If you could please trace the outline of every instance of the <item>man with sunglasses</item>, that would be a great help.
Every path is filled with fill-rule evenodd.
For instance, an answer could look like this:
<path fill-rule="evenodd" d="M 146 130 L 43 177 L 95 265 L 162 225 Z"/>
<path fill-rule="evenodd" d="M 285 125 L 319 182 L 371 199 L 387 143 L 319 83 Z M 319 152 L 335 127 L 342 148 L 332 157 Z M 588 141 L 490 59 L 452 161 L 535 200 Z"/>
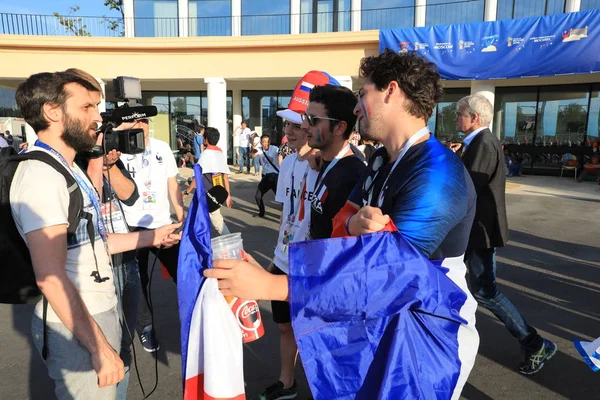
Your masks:
<path fill-rule="evenodd" d="M 353 188 L 363 175 L 366 169 L 363 156 L 359 152 L 355 155 L 349 141 L 352 132 L 356 121 L 356 117 L 353 112 L 357 99 L 350 89 L 340 86 L 327 85 L 315 87 L 311 90 L 307 110 L 302 116 L 302 128 L 305 132 L 310 147 L 319 151 L 321 161 L 320 170 L 313 191 L 314 195 L 311 201 L 311 218 L 308 238 L 313 239 L 330 238 L 332 233 L 332 220 L 346 202 Z"/>

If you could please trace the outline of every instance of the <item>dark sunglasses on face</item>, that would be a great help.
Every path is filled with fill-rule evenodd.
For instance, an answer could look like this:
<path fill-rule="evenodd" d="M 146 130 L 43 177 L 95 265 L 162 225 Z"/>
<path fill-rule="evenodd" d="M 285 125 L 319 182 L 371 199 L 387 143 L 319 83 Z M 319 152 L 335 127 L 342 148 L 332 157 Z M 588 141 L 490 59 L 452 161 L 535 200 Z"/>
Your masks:
<path fill-rule="evenodd" d="M 302 121 L 307 121 L 310 126 L 314 126 L 316 122 L 314 121 L 319 120 L 339 121 L 341 120 L 337 119 L 326 117 L 315 116 L 304 113 L 305 114 L 301 114 Z"/>

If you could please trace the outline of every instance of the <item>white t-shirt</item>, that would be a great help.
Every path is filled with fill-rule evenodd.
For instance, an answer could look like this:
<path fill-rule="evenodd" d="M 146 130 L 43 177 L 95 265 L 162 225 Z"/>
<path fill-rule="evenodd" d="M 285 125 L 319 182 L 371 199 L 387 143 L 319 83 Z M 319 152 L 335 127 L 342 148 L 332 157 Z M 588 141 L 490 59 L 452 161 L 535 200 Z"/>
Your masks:
<path fill-rule="evenodd" d="M 224 173 L 229 175 L 230 173 L 226 158 L 223 152 L 215 149 L 207 148 L 201 155 L 198 161 L 198 163 L 202 169 L 202 174 L 209 173 Z"/>
<path fill-rule="evenodd" d="M 136 184 L 140 197 L 133 206 L 122 205 L 127 223 L 131 226 L 153 229 L 171 223 L 171 217 L 168 189 L 168 179 L 177 176 L 178 170 L 172 150 L 167 143 L 153 138 L 149 138 L 149 144 L 143 153 L 134 155 L 128 154 L 122 154 L 120 158 Z"/>
<path fill-rule="evenodd" d="M 250 146 L 250 141 L 251 131 L 249 128 L 241 129 L 241 127 L 238 131 L 239 143 L 239 147 L 241 147 L 246 148 Z"/>
<path fill-rule="evenodd" d="M 282 224 L 280 228 L 278 240 L 274 255 L 274 264 L 285 273 L 289 273 L 289 267 L 287 247 L 286 242 L 296 242 L 306 240 L 310 222 L 311 208 L 311 202 L 313 195 L 314 184 L 318 175 L 318 172 L 310 168 L 308 161 L 298 161 L 296 152 L 284 159 L 281 165 L 280 172 L 278 178 L 278 188 L 275 200 L 283 204 L 282 219 Z M 290 215 L 292 204 L 292 190 L 295 195 L 293 198 L 293 203 L 294 212 L 291 219 Z M 306 176 L 306 186 L 304 186 L 304 176 Z M 292 188 L 292 174 L 294 179 Z M 292 220 L 292 225 L 287 221 Z M 299 198 L 302 194 L 302 200 Z"/>
<path fill-rule="evenodd" d="M 15 173 L 10 191 L 11 210 L 19 233 L 25 239 L 25 234 L 47 227 L 68 224 L 69 193 L 63 175 L 45 163 L 34 160 L 28 160 L 20 163 Z M 76 236 L 68 244 L 67 256 L 65 268 L 68 278 L 73 282 L 89 312 L 93 315 L 107 311 L 116 306 L 117 300 L 110 260 L 98 231 L 98 216 L 86 191 L 82 189 L 84 204 L 84 210 L 92 215 L 96 235 L 93 250 L 86 230 L 87 220 L 80 220 Z M 110 278 L 102 283 L 95 282 L 91 274 L 96 271 L 96 263 L 94 259 L 94 252 L 96 257 L 98 271 L 101 277 Z M 92 185 L 79 168 L 75 164 L 70 172 L 79 175 L 92 189 Z M 47 319 L 51 322 L 62 322 L 49 305 Z M 42 301 L 36 305 L 35 313 L 42 318 Z M 47 151 L 39 147 L 32 146 L 29 151 Z"/>
<path fill-rule="evenodd" d="M 268 150 L 261 149 L 259 157 L 260 163 L 263 168 L 263 174 L 274 173 L 279 173 L 271 164 L 266 158 L 267 157 L 275 166 L 279 167 L 278 162 L 278 149 L 276 146 L 270 145 Z"/>
<path fill-rule="evenodd" d="M 233 146 L 235 147 L 239 147 L 239 134 L 241 130 L 237 130 L 239 131 L 235 132 L 235 135 L 233 135 Z"/>
<path fill-rule="evenodd" d="M 4 137 L 0 136 L 0 148 L 4 148 L 9 146 L 7 141 L 6 141 Z"/>

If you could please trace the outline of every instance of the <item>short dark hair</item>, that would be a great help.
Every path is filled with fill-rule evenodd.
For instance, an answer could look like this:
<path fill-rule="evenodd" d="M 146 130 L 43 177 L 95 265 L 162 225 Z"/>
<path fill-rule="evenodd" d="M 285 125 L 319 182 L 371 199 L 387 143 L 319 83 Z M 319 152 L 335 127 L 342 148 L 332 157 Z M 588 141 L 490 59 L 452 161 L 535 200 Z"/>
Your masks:
<path fill-rule="evenodd" d="M 409 102 L 407 111 L 410 115 L 427 120 L 431 117 L 436 104 L 442 100 L 443 94 L 440 78 L 436 65 L 415 52 L 399 53 L 387 49 L 379 55 L 366 57 L 361 60 L 360 71 L 360 76 L 368 79 L 375 85 L 378 90 L 383 90 L 393 81 L 397 82 L 399 87 L 403 92 Z"/>
<path fill-rule="evenodd" d="M 326 85 L 322 86 L 316 86 L 310 91 L 309 101 L 323 104 L 327 112 L 327 116 L 348 123 L 343 138 L 348 139 L 353 131 L 356 121 L 356 115 L 354 115 L 354 109 L 357 103 L 357 98 L 350 89 L 342 86 Z M 337 122 L 329 120 L 332 130 Z"/>
<path fill-rule="evenodd" d="M 49 71 L 32 75 L 18 86 L 15 96 L 16 102 L 19 107 L 25 121 L 33 128 L 36 133 L 49 128 L 49 122 L 44 118 L 43 106 L 48 103 L 61 107 L 64 110 L 68 95 L 65 86 L 70 83 L 76 83 L 91 91 L 98 91 L 94 85 L 79 76 L 70 73 L 62 72 L 49 73 Z"/>
<path fill-rule="evenodd" d="M 205 129 L 204 138 L 207 140 L 208 144 L 215 146 L 218 142 L 220 138 L 220 134 L 218 130 L 216 128 L 210 127 L 206 127 Z"/>
<path fill-rule="evenodd" d="M 261 141 L 265 138 L 269 140 L 269 143 L 271 139 L 270 135 L 267 134 L 263 134 L 260 138 Z"/>

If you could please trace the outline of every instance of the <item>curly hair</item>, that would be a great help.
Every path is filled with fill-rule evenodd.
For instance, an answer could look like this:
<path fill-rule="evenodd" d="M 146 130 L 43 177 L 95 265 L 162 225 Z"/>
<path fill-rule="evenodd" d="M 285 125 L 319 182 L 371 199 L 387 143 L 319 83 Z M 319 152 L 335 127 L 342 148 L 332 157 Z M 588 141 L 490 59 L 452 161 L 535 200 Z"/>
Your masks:
<path fill-rule="evenodd" d="M 408 100 L 409 104 L 406 111 L 411 115 L 428 120 L 431 116 L 437 103 L 441 101 L 443 96 L 443 91 L 436 65 L 415 52 L 399 53 L 386 49 L 380 55 L 362 58 L 360 68 L 360 76 L 369 79 L 378 90 L 384 90 L 393 81 L 397 82 L 400 88 Z"/>

